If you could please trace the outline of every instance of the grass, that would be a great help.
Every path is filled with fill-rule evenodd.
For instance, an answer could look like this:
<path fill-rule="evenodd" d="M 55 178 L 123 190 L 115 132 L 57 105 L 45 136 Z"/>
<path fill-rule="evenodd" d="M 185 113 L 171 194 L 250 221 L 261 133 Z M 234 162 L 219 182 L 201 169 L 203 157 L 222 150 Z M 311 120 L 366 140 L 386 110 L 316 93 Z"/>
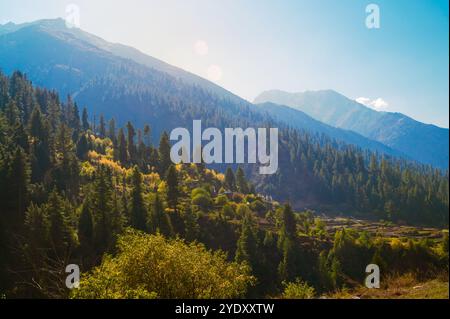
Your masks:
<path fill-rule="evenodd" d="M 335 299 L 449 299 L 449 289 L 448 274 L 443 274 L 434 279 L 426 281 L 419 281 L 411 274 L 406 274 L 401 276 L 392 277 L 385 279 L 386 284 L 381 286 L 379 289 L 369 289 L 362 286 L 352 289 L 343 289 L 325 297 Z"/>

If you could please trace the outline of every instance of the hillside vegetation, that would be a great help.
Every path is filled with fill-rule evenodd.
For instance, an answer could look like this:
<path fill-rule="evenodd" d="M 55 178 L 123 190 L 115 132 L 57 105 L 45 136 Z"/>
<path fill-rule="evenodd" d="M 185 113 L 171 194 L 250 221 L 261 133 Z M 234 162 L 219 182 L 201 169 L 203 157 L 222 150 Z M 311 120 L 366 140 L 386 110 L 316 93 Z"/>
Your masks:
<path fill-rule="evenodd" d="M 278 117 L 243 99 L 212 83 L 138 52 L 131 48 L 110 43 L 77 28 L 67 28 L 63 19 L 38 21 L 28 24 L 8 26 L 0 36 L 0 67 L 11 79 L 2 79 L 4 90 L 14 96 L 26 127 L 34 106 L 27 94 L 20 94 L 27 102 L 16 96 L 16 85 L 22 85 L 21 75 L 15 74 L 15 70 L 24 70 L 34 84 L 59 92 L 64 103 L 68 105 L 67 95 L 71 94 L 71 103 L 88 108 L 91 130 L 98 135 L 102 115 L 104 126 L 110 126 L 104 122 L 114 119 L 117 130 L 122 127 L 128 140 L 128 121 L 132 125 L 136 141 L 140 130 L 148 123 L 151 128 L 146 137 L 156 144 L 163 131 L 169 132 L 176 127 L 192 128 L 192 120 L 202 120 L 202 127 L 215 127 L 222 130 L 226 127 L 275 127 L 279 128 L 279 171 L 271 176 L 261 176 L 254 165 L 241 166 L 246 175 L 253 183 L 257 191 L 283 202 L 289 201 L 296 210 L 312 209 L 322 212 L 412 224 L 444 227 L 448 226 L 448 172 L 413 162 L 402 153 L 356 133 L 334 128 L 318 122 L 298 111 L 285 113 L 276 105 Z M 406 139 L 415 152 L 430 157 L 435 151 L 445 153 L 445 140 L 447 140 L 447 160 L 441 160 L 448 163 L 448 134 L 438 134 L 429 142 L 417 143 L 428 134 L 417 132 L 417 136 Z M 146 163 L 156 166 L 146 152 L 134 153 L 128 150 L 113 158 L 126 167 L 136 164 L 143 173 L 149 172 Z M 341 96 L 332 100 L 334 109 L 343 109 L 341 99 L 358 107 L 362 106 Z M 39 97 L 38 102 L 42 112 L 54 114 L 47 108 L 45 99 Z M 369 113 L 367 117 L 360 116 L 352 122 L 363 125 L 371 118 Z M 208 167 L 224 173 L 227 166 L 218 164 Z M 387 127 L 381 126 L 380 132 L 388 132 Z M 323 108 L 329 107 L 328 99 Z M 391 135 L 402 137 L 400 133 Z"/>
<path fill-rule="evenodd" d="M 431 232 L 440 236 L 411 237 L 403 235 L 396 237 L 347 225 L 339 227 L 309 211 L 294 211 L 288 203 L 278 203 L 265 194 L 259 193 L 242 168 L 227 168 L 223 174 L 201 164 L 173 164 L 170 160 L 170 144 L 167 133 L 163 133 L 156 144 L 151 138 L 151 127 L 146 125 L 137 130 L 130 121 L 125 128 L 116 127 L 114 119 L 99 118 L 99 123 L 91 123 L 86 108 L 81 112 L 69 96 L 63 104 L 55 92 L 33 87 L 23 74 L 16 72 L 10 77 L 0 75 L 0 294 L 7 298 L 24 297 L 59 298 L 199 298 L 257 297 L 311 298 L 349 287 L 357 287 L 364 281 L 366 264 L 377 263 L 385 276 L 410 273 L 420 280 L 428 280 L 448 271 L 448 233 L 435 229 Z M 385 189 L 382 195 L 374 193 L 373 198 L 381 200 L 379 196 L 394 196 L 384 212 L 391 220 L 401 197 L 418 200 L 413 205 L 427 208 L 415 217 L 441 223 L 441 211 L 446 205 L 441 198 L 446 177 L 437 171 L 401 170 L 387 161 L 373 156 L 368 169 L 359 153 L 308 142 L 308 136 L 287 131 L 298 152 L 292 155 L 292 162 L 307 166 L 313 158 L 316 163 L 313 171 L 323 172 L 323 184 L 350 198 L 349 188 L 344 188 L 359 168 L 369 175 L 356 180 L 373 191 Z M 71 291 L 65 287 L 65 267 L 69 264 L 78 264 L 82 272 L 80 287 Z M 345 170 L 346 163 L 353 160 L 361 164 L 353 171 Z M 406 205 L 401 212 L 408 218 Z"/>

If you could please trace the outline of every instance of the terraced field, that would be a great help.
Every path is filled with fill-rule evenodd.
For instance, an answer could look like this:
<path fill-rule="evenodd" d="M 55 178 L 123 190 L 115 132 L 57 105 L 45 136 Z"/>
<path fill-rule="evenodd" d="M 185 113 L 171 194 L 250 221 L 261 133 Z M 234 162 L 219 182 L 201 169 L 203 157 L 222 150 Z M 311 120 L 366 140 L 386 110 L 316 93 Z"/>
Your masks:
<path fill-rule="evenodd" d="M 380 222 L 361 220 L 353 218 L 344 218 L 338 217 L 334 218 L 326 217 L 320 217 L 326 224 L 326 228 L 330 233 L 334 233 L 337 229 L 346 228 L 351 228 L 362 231 L 366 231 L 372 235 L 377 235 L 388 238 L 406 238 L 421 239 L 425 238 L 434 240 L 441 241 L 443 237 L 443 232 L 448 232 L 448 229 L 442 229 L 426 227 L 422 227 L 399 225 L 386 222 Z"/>

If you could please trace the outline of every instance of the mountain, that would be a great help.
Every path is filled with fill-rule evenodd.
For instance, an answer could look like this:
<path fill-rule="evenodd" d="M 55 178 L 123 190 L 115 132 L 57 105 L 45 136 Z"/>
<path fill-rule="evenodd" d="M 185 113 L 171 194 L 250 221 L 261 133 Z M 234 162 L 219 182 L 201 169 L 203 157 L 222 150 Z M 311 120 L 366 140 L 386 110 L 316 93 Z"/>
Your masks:
<path fill-rule="evenodd" d="M 186 91 L 192 99 L 192 92 L 201 92 L 202 98 L 193 99 L 191 103 L 199 104 L 199 100 L 208 101 L 209 109 L 198 113 L 207 122 L 214 108 L 221 107 L 221 118 L 226 114 L 233 120 L 239 114 L 245 115 L 240 119 L 248 119 L 253 125 L 256 118 L 263 120 L 269 117 L 289 126 L 317 133 L 325 134 L 334 139 L 393 156 L 399 156 L 404 154 L 352 132 L 335 129 L 317 122 L 303 114 L 294 116 L 298 121 L 294 124 L 291 117 L 276 115 L 272 108 L 257 107 L 215 84 L 207 80 L 144 54 L 136 49 L 119 44 L 110 43 L 96 36 L 75 28 L 67 28 L 63 19 L 43 20 L 18 25 L 10 23 L 0 27 L 0 66 L 6 74 L 10 74 L 15 70 L 21 70 L 37 85 L 57 90 L 62 96 L 73 95 L 79 104 L 88 106 L 92 114 L 101 114 L 118 119 L 120 124 L 126 124 L 120 119 L 131 120 L 140 125 L 151 114 L 158 119 L 154 124 L 154 137 L 162 130 L 171 128 L 168 123 L 175 124 L 173 116 L 160 107 L 161 96 L 173 98 L 179 96 L 179 103 L 186 102 Z M 121 96 L 109 93 L 125 91 Z M 126 109 L 130 102 L 134 104 L 131 110 Z M 140 95 L 139 101 L 133 101 L 136 94 Z M 158 95 L 157 100 L 153 99 L 148 95 Z M 186 121 L 177 125 L 190 124 Z M 123 90 L 117 89 L 124 86 L 128 87 Z M 161 92 L 164 87 L 168 92 Z"/>
<path fill-rule="evenodd" d="M 279 127 L 278 172 L 271 175 L 259 175 L 257 165 L 243 166 L 259 193 L 268 194 L 281 201 L 289 200 L 298 209 L 311 208 L 336 213 L 368 215 L 386 219 L 403 219 L 409 222 L 442 223 L 442 213 L 448 207 L 442 199 L 448 176 L 411 162 L 403 157 L 395 158 L 399 152 L 357 134 L 325 125 L 296 110 L 293 116 L 288 109 L 285 116 L 275 115 L 269 107 L 255 105 L 231 93 L 208 81 L 149 57 L 144 56 L 133 49 L 110 44 L 81 30 L 66 28 L 63 20 L 44 20 L 38 22 L 1 28 L 0 43 L 0 67 L 9 77 L 10 92 L 17 93 L 25 75 L 36 86 L 58 91 L 65 107 L 74 103 L 64 95 L 71 94 L 79 112 L 83 106 L 87 108 L 94 131 L 99 134 L 100 114 L 107 120 L 114 117 L 117 128 L 126 126 L 127 133 L 139 135 L 139 130 L 149 123 L 151 129 L 152 145 L 158 145 L 158 139 L 162 131 L 170 131 L 177 127 L 191 128 L 193 119 L 202 120 L 202 127 Z M 33 108 L 32 98 L 20 95 L 15 100 L 25 123 L 30 118 Z M 438 204 L 434 207 L 423 201 L 423 195 L 431 190 Z M 140 62 L 131 59 L 132 54 L 139 55 Z M 223 171 L 227 166 L 215 166 L 211 167 Z M 415 188 L 410 195 L 404 191 Z M 142 63 L 154 63 L 152 68 Z M 131 130 L 128 121 L 137 129 Z M 113 53 L 119 47 L 122 53 Z M 0 90 L 0 101 L 4 99 Z"/>
<path fill-rule="evenodd" d="M 356 132 L 370 139 L 378 141 L 409 156 L 417 161 L 443 168 L 448 168 L 449 154 L 449 130 L 432 125 L 421 123 L 401 113 L 379 112 L 367 107 L 332 90 L 312 91 L 297 93 L 292 93 L 276 90 L 262 92 L 255 100 L 255 103 L 271 102 L 288 106 L 304 112 L 315 119 L 332 126 Z"/>
<path fill-rule="evenodd" d="M 16 43 L 17 40 L 32 40 L 28 46 L 33 46 L 35 42 L 43 40 L 42 36 L 46 35 L 51 37 L 55 40 L 68 43 L 84 51 L 90 51 L 95 54 L 99 54 L 105 57 L 118 57 L 144 65 L 148 67 L 168 74 L 189 84 L 201 86 L 221 96 L 226 96 L 229 98 L 240 99 L 232 93 L 217 85 L 196 75 L 147 55 L 134 48 L 120 44 L 107 42 L 101 38 L 77 28 L 67 28 L 64 19 L 57 19 L 39 20 L 34 22 L 19 24 L 15 24 L 11 22 L 4 25 L 0 25 L 0 35 L 15 34 L 10 37 L 6 35 L 2 40 L 2 46 L 14 45 L 17 50 L 24 44 L 20 42 Z M 17 55 L 17 51 L 9 50 L 2 58 L 10 62 L 4 66 L 6 72 L 11 68 L 7 67 L 12 65 L 20 67 L 21 71 L 29 66 L 27 59 L 29 58 L 25 53 Z M 49 71 L 50 75 L 59 73 L 58 68 L 70 67 L 68 68 L 74 72 L 83 71 L 71 65 L 77 63 L 77 57 L 72 53 L 69 58 L 73 59 L 66 65 L 56 65 L 56 69 L 53 73 Z M 67 86 L 67 92 L 61 93 L 70 93 L 78 87 Z M 49 51 L 55 52 L 61 48 L 57 46 L 55 47 L 48 47 Z M 36 39 L 29 38 L 32 34 L 41 35 Z M 57 61 L 51 59 L 48 64 L 50 66 Z M 22 30 L 24 32 L 16 33 L 14 32 Z M 50 39 L 47 39 L 49 44 L 52 43 Z M 30 54 L 36 54 L 32 50 Z M 84 74 L 88 77 L 90 73 Z M 40 66 L 43 61 L 39 61 Z"/>
<path fill-rule="evenodd" d="M 398 151 L 396 151 L 379 142 L 367 138 L 353 131 L 337 128 L 323 123 L 315 119 L 303 112 L 287 106 L 266 102 L 267 103 L 255 104 L 258 110 L 263 113 L 278 121 L 286 124 L 291 127 L 332 137 L 337 140 L 344 141 L 350 144 L 356 145 L 364 149 L 368 149 L 382 153 L 389 154 L 406 158 L 406 155 Z"/>

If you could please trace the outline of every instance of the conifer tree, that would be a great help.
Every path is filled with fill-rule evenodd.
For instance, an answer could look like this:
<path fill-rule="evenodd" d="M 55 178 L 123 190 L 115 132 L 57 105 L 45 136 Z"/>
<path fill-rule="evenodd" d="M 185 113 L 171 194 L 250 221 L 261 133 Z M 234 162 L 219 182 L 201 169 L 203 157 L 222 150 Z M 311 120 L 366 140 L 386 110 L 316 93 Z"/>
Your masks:
<path fill-rule="evenodd" d="M 105 122 L 103 114 L 101 114 L 100 117 L 99 130 L 99 134 L 101 138 L 105 138 L 106 136 L 106 131 Z"/>
<path fill-rule="evenodd" d="M 225 184 L 228 189 L 232 191 L 235 191 L 236 189 L 236 183 L 234 174 L 231 168 L 229 166 L 226 170 L 225 175 Z"/>
<path fill-rule="evenodd" d="M 258 250 L 258 241 L 252 223 L 251 216 L 247 213 L 242 220 L 241 233 L 239 238 L 237 242 L 237 248 L 235 256 L 235 259 L 237 262 L 241 262 L 245 261 L 249 264 L 253 271 L 258 267 L 258 258 L 257 254 Z"/>
<path fill-rule="evenodd" d="M 142 177 L 140 172 L 137 166 L 134 166 L 132 174 L 132 188 L 130 196 L 131 196 L 130 208 L 131 220 L 131 225 L 135 228 L 141 230 L 146 230 L 146 220 L 147 210 L 145 206 L 144 201 L 142 194 Z"/>
<path fill-rule="evenodd" d="M 82 205 L 81 212 L 78 224 L 78 237 L 80 244 L 80 249 L 84 254 L 88 255 L 92 253 L 92 247 L 94 243 L 94 225 L 93 218 L 89 204 L 88 200 L 85 200 Z"/>
<path fill-rule="evenodd" d="M 117 153 L 118 151 L 117 158 L 121 164 L 127 164 L 128 162 L 128 157 L 127 150 L 126 141 L 123 129 L 121 127 L 118 132 L 118 142 Z"/>
<path fill-rule="evenodd" d="M 111 247 L 112 243 L 111 215 L 112 207 L 112 188 L 111 171 L 107 168 L 103 166 L 100 166 L 96 173 L 92 190 L 91 197 L 93 217 L 95 221 L 95 247 L 99 252 L 103 252 Z"/>
<path fill-rule="evenodd" d="M 90 127 L 88 119 L 88 113 L 86 107 L 83 108 L 82 117 L 82 127 L 84 131 L 87 131 Z"/>
<path fill-rule="evenodd" d="M 134 140 L 134 138 L 136 134 L 134 127 L 131 122 L 127 122 L 127 148 L 129 157 L 129 161 L 133 163 L 136 159 L 136 150 Z"/>
<path fill-rule="evenodd" d="M 54 174 L 56 184 L 59 190 L 67 192 L 67 195 L 74 196 L 78 195 L 79 167 L 75 152 L 75 147 L 71 137 L 71 130 L 65 123 L 61 123 L 56 135 L 55 146 L 56 156 L 57 160 L 56 167 Z"/>
<path fill-rule="evenodd" d="M 176 207 L 180 193 L 179 187 L 178 174 L 174 164 L 170 165 L 167 171 L 166 177 L 167 187 L 167 201 L 169 205 L 169 207 L 173 208 L 177 208 Z"/>
<path fill-rule="evenodd" d="M 281 251 L 282 259 L 280 263 L 278 268 L 279 274 L 281 281 L 290 281 L 294 280 L 296 275 L 295 268 L 297 261 L 297 255 L 296 253 L 297 245 L 296 222 L 294 214 L 289 204 L 286 204 L 282 210 L 281 223 L 281 227 L 279 233 L 278 247 Z"/>
<path fill-rule="evenodd" d="M 169 136 L 167 132 L 163 132 L 163 133 L 160 140 L 158 154 L 159 154 L 158 163 L 158 168 L 159 166 L 158 172 L 161 176 L 165 176 L 166 173 L 168 168 L 171 164 L 172 163 L 170 157 L 170 148 L 171 148 L 169 140 Z"/>
<path fill-rule="evenodd" d="M 68 225 L 66 213 L 67 203 L 64 203 L 62 198 L 58 194 L 55 189 L 50 193 L 48 202 L 46 207 L 46 211 L 49 219 L 49 238 L 51 246 L 51 254 L 54 258 L 63 259 L 68 253 L 73 243 L 70 229 Z"/>
<path fill-rule="evenodd" d="M 30 144 L 31 165 L 32 171 L 31 179 L 33 183 L 42 181 L 46 172 L 50 169 L 51 163 L 50 134 L 48 126 L 43 118 L 39 107 L 35 107 L 30 117 L 29 128 L 30 136 L 32 136 Z"/>
<path fill-rule="evenodd" d="M 169 216 L 165 213 L 164 208 L 163 202 L 158 194 L 156 194 L 152 205 L 148 223 L 149 229 L 151 233 L 160 233 L 167 237 L 173 235 L 173 230 Z"/>
<path fill-rule="evenodd" d="M 109 122 L 108 136 L 112 142 L 115 147 L 117 143 L 116 130 L 115 122 L 114 118 L 111 118 Z"/>
<path fill-rule="evenodd" d="M 187 206 L 185 211 L 184 214 L 185 234 L 184 238 L 185 237 L 186 241 L 191 242 L 198 239 L 199 231 L 199 227 L 197 219 L 197 217 L 193 211 L 191 206 Z"/>
<path fill-rule="evenodd" d="M 147 124 L 145 124 L 144 129 L 144 142 L 148 148 L 149 147 L 151 146 L 151 129 L 149 125 Z"/>
<path fill-rule="evenodd" d="M 249 191 L 248 183 L 247 183 L 243 169 L 240 167 L 239 166 L 236 172 L 236 185 L 238 190 L 242 193 L 247 194 Z"/>
<path fill-rule="evenodd" d="M 24 215 L 29 199 L 29 181 L 30 173 L 28 164 L 26 160 L 25 153 L 21 148 L 16 148 L 10 162 L 6 180 L 7 192 L 5 197 L 7 204 L 5 205 L 7 210 L 4 214 L 7 213 L 6 223 L 11 230 L 18 231 L 23 226 L 24 220 Z"/>
<path fill-rule="evenodd" d="M 89 150 L 89 144 L 85 134 L 81 134 L 76 147 L 76 153 L 77 157 L 81 160 L 86 160 L 87 158 L 87 154 Z"/>

